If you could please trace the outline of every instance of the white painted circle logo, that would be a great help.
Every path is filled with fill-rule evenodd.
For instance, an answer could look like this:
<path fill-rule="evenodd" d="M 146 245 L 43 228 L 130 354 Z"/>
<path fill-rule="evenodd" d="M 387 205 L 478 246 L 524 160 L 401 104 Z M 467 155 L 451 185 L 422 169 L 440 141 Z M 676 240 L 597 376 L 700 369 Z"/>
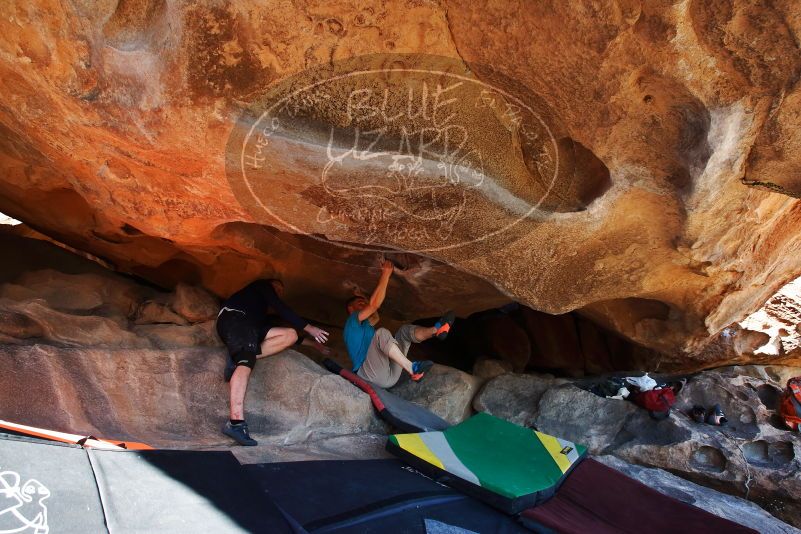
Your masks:
<path fill-rule="evenodd" d="M 238 201 L 260 222 L 347 248 L 365 251 L 403 250 L 408 252 L 427 253 L 460 247 L 497 236 L 534 214 L 551 191 L 559 173 L 558 143 L 543 115 L 542 106 L 538 99 L 483 81 L 454 60 L 424 56 L 372 56 L 322 71 L 309 71 L 283 81 L 249 106 L 230 137 L 227 154 L 227 175 Z"/>

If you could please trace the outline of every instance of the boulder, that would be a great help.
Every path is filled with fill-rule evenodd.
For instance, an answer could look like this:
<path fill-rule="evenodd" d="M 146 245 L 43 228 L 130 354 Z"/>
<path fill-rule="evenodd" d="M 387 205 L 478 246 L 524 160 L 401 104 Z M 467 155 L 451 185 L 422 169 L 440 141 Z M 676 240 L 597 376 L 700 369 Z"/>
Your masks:
<path fill-rule="evenodd" d="M 539 431 L 586 445 L 591 454 L 601 454 L 614 443 L 629 417 L 641 410 L 630 402 L 603 398 L 568 384 L 546 390 L 539 402 L 537 415 L 533 421 Z"/>
<path fill-rule="evenodd" d="M 629 419 L 619 436 L 613 454 L 628 461 L 666 469 L 685 478 L 748 498 L 760 504 L 776 516 L 797 526 L 801 526 L 801 509 L 794 497 L 801 488 L 801 441 L 797 434 L 787 431 L 777 414 L 778 400 L 784 384 L 777 379 L 801 373 L 801 369 L 775 366 L 742 366 L 704 372 L 691 378 L 681 392 L 670 418 L 657 423 L 641 412 Z M 689 410 L 696 404 L 708 409 L 719 403 L 730 422 L 720 427 L 696 423 L 688 417 Z"/>
<path fill-rule="evenodd" d="M 778 366 L 738 366 L 702 372 L 691 377 L 681 390 L 669 418 L 657 421 L 631 402 L 599 397 L 582 388 L 591 386 L 591 381 L 558 384 L 540 378 L 506 374 L 488 381 L 474 402 L 475 408 L 526 426 L 535 426 L 541 431 L 587 445 L 592 454 L 610 454 L 629 462 L 667 470 L 684 478 L 752 500 L 776 516 L 800 527 L 801 510 L 795 497 L 801 489 L 801 441 L 797 433 L 788 431 L 777 414 L 778 400 L 787 378 L 801 374 L 801 369 Z M 715 404 L 720 404 L 730 422 L 720 427 L 692 421 L 688 414 L 694 404 L 710 409 Z M 669 378 L 657 376 L 658 381 Z"/>
<path fill-rule="evenodd" d="M 191 323 L 201 322 L 215 319 L 220 309 L 218 300 L 201 287 L 179 283 L 175 289 L 174 295 L 170 303 L 173 310 L 181 316 Z"/>
<path fill-rule="evenodd" d="M 64 290 L 60 288 L 34 288 L 12 283 L 0 285 L 0 297 L 20 301 L 39 299 L 44 301 L 52 308 L 67 311 L 90 311 L 99 307 L 104 303 L 101 295 L 86 288 L 82 288 L 76 284 L 72 288 Z"/>
<path fill-rule="evenodd" d="M 99 316 L 66 314 L 52 309 L 41 299 L 17 302 L 7 299 L 0 299 L 0 312 L 13 319 L 10 323 L 0 327 L 0 331 L 6 335 L 23 339 L 30 338 L 40 338 L 63 346 L 101 347 L 114 348 L 118 347 L 141 348 L 153 347 L 150 341 L 120 327 L 117 321 Z"/>
<path fill-rule="evenodd" d="M 215 330 L 215 321 L 206 321 L 206 322 L 183 326 L 172 324 L 152 324 L 138 325 L 133 328 L 133 332 L 139 336 L 150 340 L 155 348 L 168 349 L 186 347 L 197 347 L 208 346 L 212 347 L 223 346 Z"/>
<path fill-rule="evenodd" d="M 0 344 L 7 344 L 12 345 L 23 344 L 24 342 L 21 338 L 13 337 L 3 333 L 0 333 Z"/>
<path fill-rule="evenodd" d="M 537 415 L 540 400 L 547 390 L 559 382 L 550 375 L 535 375 L 503 374 L 487 382 L 476 397 L 473 404 L 475 410 L 485 412 L 523 426 L 532 426 Z"/>
<path fill-rule="evenodd" d="M 480 386 L 481 380 L 469 374 L 447 366 L 435 364 L 420 382 L 412 382 L 405 373 L 397 385 L 390 389 L 391 392 L 403 398 L 414 402 L 427 408 L 445 420 L 453 424 L 459 423 L 473 414 L 472 401 Z"/>
<path fill-rule="evenodd" d="M 188 321 L 183 317 L 172 310 L 168 304 L 152 300 L 141 303 L 137 310 L 134 319 L 135 324 L 139 325 L 150 324 L 164 324 L 187 325 Z"/>
<path fill-rule="evenodd" d="M 22 340 L 30 338 L 36 338 L 43 337 L 45 333 L 44 328 L 32 318 L 22 312 L 2 307 L 2 303 L 0 300 L 0 333 L 6 336 L 10 339 Z"/>
<path fill-rule="evenodd" d="M 477 360 L 472 369 L 472 374 L 477 378 L 487 381 L 501 375 L 512 371 L 512 364 L 502 360 L 485 358 Z"/>
<path fill-rule="evenodd" d="M 305 441 L 314 437 L 345 435 L 361 433 L 386 433 L 387 426 L 378 419 L 368 395 L 344 379 L 331 373 L 299 353 L 289 350 L 276 355 L 260 360 L 250 381 L 246 400 L 249 421 L 257 432 L 285 433 L 284 443 L 291 444 Z"/>
<path fill-rule="evenodd" d="M 45 345 L 0 347 L 0 373 L 14 378 L 0 383 L 4 419 L 31 425 L 81 434 L 146 442 L 159 447 L 193 447 L 228 443 L 218 431 L 227 414 L 227 389 L 222 379 L 224 352 L 219 349 L 197 348 L 179 350 L 70 348 Z"/>
<path fill-rule="evenodd" d="M 16 346 L 2 345 L 0 349 L 0 375 L 11 378 L 0 382 L 0 398 L 4 419 L 59 430 L 139 441 L 162 447 L 230 446 L 232 442 L 218 431 L 228 416 L 228 389 L 222 377 L 226 354 L 219 348 L 187 348 L 170 350 L 69 348 L 41 345 Z M 376 416 L 368 395 L 341 378 L 330 373 L 297 352 L 286 351 L 258 362 L 250 379 L 246 401 L 246 414 L 252 433 L 274 444 L 294 444 L 339 436 L 386 433 L 386 427 Z"/>
<path fill-rule="evenodd" d="M 12 283 L 0 285 L 0 297 L 19 301 L 41 299 L 52 309 L 65 312 L 90 313 L 98 315 L 126 318 L 133 315 L 142 300 L 156 291 L 110 272 L 102 274 L 90 273 L 68 274 L 51 269 L 25 272 Z"/>

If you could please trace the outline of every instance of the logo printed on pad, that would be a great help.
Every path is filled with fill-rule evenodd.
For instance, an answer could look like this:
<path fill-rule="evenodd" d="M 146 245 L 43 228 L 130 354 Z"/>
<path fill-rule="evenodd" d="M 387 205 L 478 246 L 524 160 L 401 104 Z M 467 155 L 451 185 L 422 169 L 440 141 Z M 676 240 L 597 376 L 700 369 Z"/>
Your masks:
<path fill-rule="evenodd" d="M 0 503 L 0 534 L 7 534 L 31 531 L 35 534 L 47 534 L 49 531 L 47 509 L 44 502 L 52 494 L 45 486 L 35 479 L 29 479 L 23 483 L 23 479 L 17 472 L 9 470 L 0 470 L 0 497 L 4 498 Z"/>
<path fill-rule="evenodd" d="M 561 454 L 566 455 L 567 455 L 574 450 L 573 447 L 567 446 L 565 446 L 560 452 Z"/>

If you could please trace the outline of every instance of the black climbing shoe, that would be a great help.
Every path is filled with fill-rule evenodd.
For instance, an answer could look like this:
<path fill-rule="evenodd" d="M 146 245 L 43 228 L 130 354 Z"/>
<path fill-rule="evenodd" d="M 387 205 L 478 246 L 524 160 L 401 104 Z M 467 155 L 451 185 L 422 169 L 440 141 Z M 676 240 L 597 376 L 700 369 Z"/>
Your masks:
<path fill-rule="evenodd" d="M 233 426 L 229 420 L 223 427 L 222 432 L 236 441 L 241 445 L 246 446 L 257 446 L 257 441 L 251 438 L 248 431 L 248 426 L 245 422 L 234 425 Z"/>
<path fill-rule="evenodd" d="M 721 426 L 728 422 L 719 404 L 715 404 L 710 410 L 707 415 L 706 422 L 711 425 L 717 426 Z"/>
<path fill-rule="evenodd" d="M 236 368 L 236 366 L 230 357 L 227 360 L 226 366 L 224 370 L 224 378 L 225 382 L 230 382 L 231 379 Z"/>
<path fill-rule="evenodd" d="M 455 313 L 452 311 L 448 311 L 443 315 L 435 325 L 437 329 L 435 335 L 439 340 L 443 340 L 447 338 L 447 336 L 455 321 Z"/>
<path fill-rule="evenodd" d="M 690 413 L 690 416 L 695 422 L 700 423 L 704 423 L 705 421 L 706 412 L 704 408 L 699 405 L 694 405 Z"/>

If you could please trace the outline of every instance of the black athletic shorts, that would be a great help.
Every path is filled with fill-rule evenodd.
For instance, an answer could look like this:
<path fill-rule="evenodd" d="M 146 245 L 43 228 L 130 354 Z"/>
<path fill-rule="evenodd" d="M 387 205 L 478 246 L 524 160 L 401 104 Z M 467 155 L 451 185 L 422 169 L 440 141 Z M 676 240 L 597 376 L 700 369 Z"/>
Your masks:
<path fill-rule="evenodd" d="M 271 328 L 278 327 L 292 328 L 280 316 L 268 314 L 261 317 L 257 322 L 238 310 L 226 309 L 218 317 L 216 323 L 217 333 L 227 348 L 230 357 L 236 366 L 243 365 L 253 369 L 258 355 L 261 353 L 261 344 Z M 304 336 L 304 332 L 295 330 L 299 337 L 295 345 L 300 345 Z"/>
<path fill-rule="evenodd" d="M 261 344 L 270 329 L 279 324 L 270 317 L 265 317 L 258 321 L 253 320 L 243 313 L 235 310 L 224 310 L 218 317 L 216 323 L 217 332 L 223 342 L 226 346 L 230 357 L 235 365 L 244 365 L 252 369 L 256 363 L 256 358 L 261 352 Z"/>

